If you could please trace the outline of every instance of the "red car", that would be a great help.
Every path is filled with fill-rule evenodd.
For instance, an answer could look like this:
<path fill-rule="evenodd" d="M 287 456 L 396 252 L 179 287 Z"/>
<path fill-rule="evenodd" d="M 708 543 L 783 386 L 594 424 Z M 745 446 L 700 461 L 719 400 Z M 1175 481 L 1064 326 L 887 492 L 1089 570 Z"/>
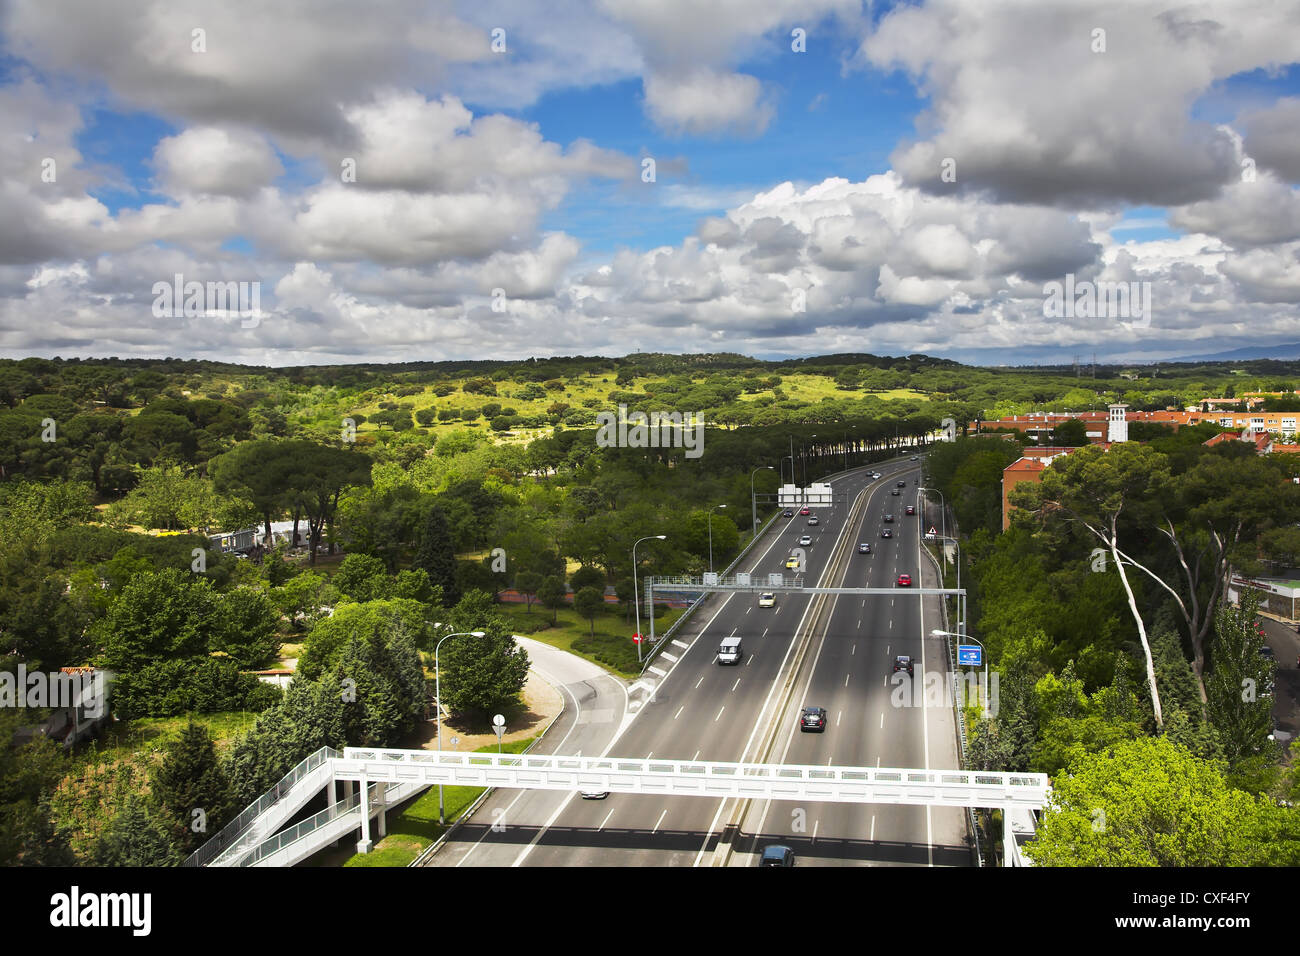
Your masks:
<path fill-rule="evenodd" d="M 910 574 L 900 574 L 897 579 L 897 586 L 902 587 L 908 587 L 912 585 L 912 580 Z"/>
<path fill-rule="evenodd" d="M 811 514 L 810 508 L 806 507 L 801 509 L 800 514 L 802 516 L 806 516 Z"/>
<path fill-rule="evenodd" d="M 915 515 L 915 507 L 911 505 L 906 507 L 906 514 L 910 516 L 911 515 Z"/>

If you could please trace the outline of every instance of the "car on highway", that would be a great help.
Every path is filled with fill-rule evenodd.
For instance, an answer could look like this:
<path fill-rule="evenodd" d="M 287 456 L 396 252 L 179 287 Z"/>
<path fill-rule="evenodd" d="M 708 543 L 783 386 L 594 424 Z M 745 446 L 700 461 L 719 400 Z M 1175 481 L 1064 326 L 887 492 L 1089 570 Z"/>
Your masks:
<path fill-rule="evenodd" d="M 896 488 L 891 490 L 891 496 L 900 496 L 901 493 L 899 489 Z"/>
<path fill-rule="evenodd" d="M 807 524 L 810 526 L 815 526 L 819 524 L 819 519 L 815 515 L 808 518 Z"/>
<path fill-rule="evenodd" d="M 881 538 L 892 538 L 892 530 L 887 528 L 886 528 L 881 531 Z"/>
<path fill-rule="evenodd" d="M 811 536 L 807 535 L 803 535 L 798 539 L 801 546 L 806 546 L 811 545 L 812 541 Z"/>
<path fill-rule="evenodd" d="M 1260 656 L 1271 660 L 1275 660 L 1275 655 L 1273 649 L 1267 645 L 1263 645 L 1257 650 Z"/>
<path fill-rule="evenodd" d="M 910 460 L 913 461 L 918 461 L 918 456 L 911 456 Z"/>
<path fill-rule="evenodd" d="M 795 865 L 795 855 L 790 847 L 782 845 L 771 845 L 764 848 L 760 856 L 758 866 L 763 867 L 791 867 Z"/>
<path fill-rule="evenodd" d="M 783 513 L 783 517 L 793 517 L 793 512 L 787 509 Z"/>
<path fill-rule="evenodd" d="M 796 556 L 792 555 L 787 558 L 784 566 L 788 569 L 798 569 L 800 565 L 800 559 Z"/>
<path fill-rule="evenodd" d="M 863 554 L 867 554 L 871 553 L 871 548 L 869 543 L 860 543 L 858 546 L 858 553 Z"/>
<path fill-rule="evenodd" d="M 911 505 L 907 505 L 905 511 L 906 515 L 916 515 L 915 506 Z"/>
<path fill-rule="evenodd" d="M 775 606 L 775 594 L 772 592 L 764 592 L 760 594 L 758 605 L 761 608 L 769 608 Z"/>
<path fill-rule="evenodd" d="M 896 583 L 897 586 L 902 587 L 908 587 L 912 585 L 912 577 L 908 574 L 899 574 Z"/>
<path fill-rule="evenodd" d="M 873 472 L 872 475 L 873 479 L 880 479 L 882 476 L 882 474 L 878 472 Z"/>
<path fill-rule="evenodd" d="M 800 511 L 800 516 L 807 516 L 811 514 L 811 511 L 809 507 L 803 507 Z"/>
<path fill-rule="evenodd" d="M 800 718 L 800 731 L 814 731 L 824 732 L 826 725 L 826 708 L 811 706 L 803 707 Z"/>
<path fill-rule="evenodd" d="M 909 676 L 914 676 L 914 665 L 911 657 L 906 655 L 897 655 L 893 665 L 893 672 L 896 673 L 901 670 L 905 670 Z"/>
<path fill-rule="evenodd" d="M 608 791 L 584 790 L 580 792 L 581 798 L 585 800 L 598 800 L 607 798 L 609 795 Z"/>
<path fill-rule="evenodd" d="M 895 484 L 899 488 L 903 488 L 906 484 L 905 480 L 900 480 Z"/>
<path fill-rule="evenodd" d="M 886 513 L 882 515 L 882 520 L 886 523 L 893 523 L 895 520 L 895 516 L 891 513 Z"/>

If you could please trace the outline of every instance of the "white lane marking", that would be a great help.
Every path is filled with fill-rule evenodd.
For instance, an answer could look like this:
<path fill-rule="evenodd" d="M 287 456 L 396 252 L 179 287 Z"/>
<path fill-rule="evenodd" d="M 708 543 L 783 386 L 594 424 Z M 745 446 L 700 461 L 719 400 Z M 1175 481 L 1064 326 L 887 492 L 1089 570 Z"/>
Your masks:
<path fill-rule="evenodd" d="M 734 684 L 731 690 L 733 694 L 740 681 L 739 677 Z"/>
<path fill-rule="evenodd" d="M 699 755 L 702 751 L 701 750 L 697 750 L 693 758 L 692 757 L 692 761 L 698 760 Z"/>
<path fill-rule="evenodd" d="M 666 808 L 665 808 L 651 832 L 657 832 L 658 829 L 663 820 L 666 815 Z"/>
<path fill-rule="evenodd" d="M 673 719 L 676 720 L 680 715 L 684 709 L 684 704 L 683 706 L 679 708 L 678 712 L 675 714 Z"/>
<path fill-rule="evenodd" d="M 720 718 L 722 714 L 725 709 L 725 704 L 719 711 L 717 716 L 714 718 L 716 723 Z"/>
<path fill-rule="evenodd" d="M 667 660 L 671 662 L 675 662 L 680 658 L 677 656 L 675 656 L 666 652 L 661 652 L 660 657 Z"/>
<path fill-rule="evenodd" d="M 849 682 L 849 678 L 850 674 L 846 673 L 845 682 L 844 686 L 847 687 Z"/>
<path fill-rule="evenodd" d="M 828 766 L 830 766 L 833 758 L 828 758 L 827 765 Z"/>
<path fill-rule="evenodd" d="M 814 831 L 812 836 L 812 840 L 815 844 L 819 825 L 819 821 L 815 821 L 814 826 Z"/>
<path fill-rule="evenodd" d="M 862 623 L 861 618 L 859 618 L 857 624 L 857 628 L 861 630 L 861 625 Z"/>
<path fill-rule="evenodd" d="M 851 656 L 855 654 L 856 647 L 856 643 L 854 643 L 851 647 Z"/>
<path fill-rule="evenodd" d="M 765 628 L 763 632 L 762 637 L 766 637 L 768 632 L 769 628 Z"/>
<path fill-rule="evenodd" d="M 842 710 L 837 712 L 837 718 L 836 725 L 839 726 L 841 722 L 842 716 Z"/>
<path fill-rule="evenodd" d="M 693 689 L 697 689 L 699 687 L 703 680 L 703 676 L 701 676 L 696 685 L 695 684 Z"/>
<path fill-rule="evenodd" d="M 750 613 L 753 609 L 752 605 L 746 609 L 746 614 Z"/>
<path fill-rule="evenodd" d="M 756 655 L 752 654 L 746 656 L 745 666 L 749 666 L 749 665 L 753 660 Z"/>
<path fill-rule="evenodd" d="M 683 649 L 689 649 L 690 645 L 678 639 L 673 639 L 671 643 Z"/>
<path fill-rule="evenodd" d="M 666 676 L 666 672 L 653 665 L 647 668 L 648 672 L 654 673 L 662 677 Z"/>
<path fill-rule="evenodd" d="M 884 716 L 885 716 L 884 712 L 882 710 L 880 718 L 880 729 L 883 729 Z"/>
<path fill-rule="evenodd" d="M 614 811 L 612 808 L 598 827 L 598 831 L 602 830 L 612 815 Z"/>
<path fill-rule="evenodd" d="M 874 838 L 875 820 L 876 820 L 875 815 L 873 815 L 871 821 L 870 835 L 869 840 L 874 842 Z"/>

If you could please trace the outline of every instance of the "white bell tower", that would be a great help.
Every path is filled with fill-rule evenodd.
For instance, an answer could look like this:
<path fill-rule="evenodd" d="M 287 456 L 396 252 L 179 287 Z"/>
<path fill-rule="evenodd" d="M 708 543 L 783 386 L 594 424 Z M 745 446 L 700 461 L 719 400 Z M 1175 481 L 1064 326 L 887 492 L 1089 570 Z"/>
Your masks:
<path fill-rule="evenodd" d="M 1126 413 L 1129 406 L 1123 403 L 1116 403 L 1108 406 L 1109 412 L 1107 442 L 1128 442 L 1128 423 L 1126 417 Z"/>

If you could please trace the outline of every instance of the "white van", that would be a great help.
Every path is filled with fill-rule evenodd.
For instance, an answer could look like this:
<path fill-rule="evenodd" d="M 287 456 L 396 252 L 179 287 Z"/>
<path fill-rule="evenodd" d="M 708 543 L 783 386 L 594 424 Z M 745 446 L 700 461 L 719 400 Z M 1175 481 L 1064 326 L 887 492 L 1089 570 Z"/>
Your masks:
<path fill-rule="evenodd" d="M 717 659 L 720 664 L 735 664 L 740 662 L 743 656 L 741 637 L 728 637 L 723 639 L 718 650 Z"/>

